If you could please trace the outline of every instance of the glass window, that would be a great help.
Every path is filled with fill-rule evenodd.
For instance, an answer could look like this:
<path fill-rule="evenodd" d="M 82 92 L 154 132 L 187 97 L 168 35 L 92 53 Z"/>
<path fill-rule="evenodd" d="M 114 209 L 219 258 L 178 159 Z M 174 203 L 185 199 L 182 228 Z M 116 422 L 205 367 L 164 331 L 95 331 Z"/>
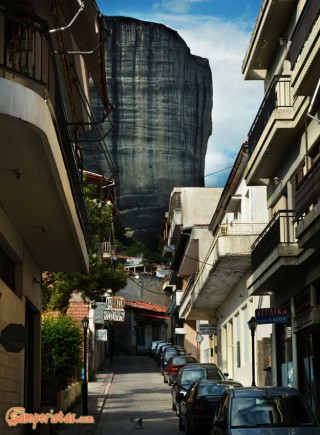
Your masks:
<path fill-rule="evenodd" d="M 313 426 L 317 423 L 301 397 L 285 395 L 286 396 L 266 397 L 247 397 L 235 398 L 232 400 L 231 421 L 231 426 L 234 427 L 238 426 L 255 427 L 258 425 L 271 426 L 298 427 Z"/>

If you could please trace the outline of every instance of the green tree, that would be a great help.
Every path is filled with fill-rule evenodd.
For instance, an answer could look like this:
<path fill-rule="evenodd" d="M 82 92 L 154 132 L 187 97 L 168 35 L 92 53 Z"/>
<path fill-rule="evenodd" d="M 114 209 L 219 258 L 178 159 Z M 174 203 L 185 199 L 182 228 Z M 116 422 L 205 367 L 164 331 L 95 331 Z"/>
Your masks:
<path fill-rule="evenodd" d="M 90 228 L 89 253 L 89 274 L 73 273 L 61 273 L 47 272 L 44 276 L 42 288 L 43 302 L 43 311 L 55 309 L 65 312 L 67 310 L 71 294 L 74 290 L 81 291 L 84 299 L 95 300 L 101 300 L 105 293 L 105 289 L 111 288 L 114 293 L 126 286 L 127 280 L 127 276 L 123 271 L 123 267 L 112 260 L 104 263 L 100 254 L 99 247 L 102 242 L 109 241 L 112 245 L 114 242 L 113 237 L 114 205 L 100 199 L 95 190 L 96 186 L 92 185 L 86 188 L 86 204 L 88 217 Z"/>
<path fill-rule="evenodd" d="M 42 322 L 42 372 L 47 374 L 56 376 L 58 389 L 65 389 L 71 380 L 78 379 L 81 365 L 81 353 L 83 338 L 80 325 L 68 315 L 60 313 L 48 313 L 43 315 Z"/>

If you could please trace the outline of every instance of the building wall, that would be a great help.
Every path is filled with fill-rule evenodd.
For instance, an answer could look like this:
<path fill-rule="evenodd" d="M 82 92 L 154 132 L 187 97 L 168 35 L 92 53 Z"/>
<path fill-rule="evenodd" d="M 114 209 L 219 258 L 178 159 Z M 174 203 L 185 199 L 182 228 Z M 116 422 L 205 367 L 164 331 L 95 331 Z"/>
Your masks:
<path fill-rule="evenodd" d="M 39 268 L 21 239 L 10 223 L 3 210 L 0 208 L 1 247 L 4 251 L 9 252 L 12 257 L 21 262 L 16 268 L 16 293 L 0 279 L 0 332 L 11 323 L 26 326 L 26 314 L 31 312 L 32 325 L 27 329 L 29 337 L 33 338 L 32 354 L 27 359 L 33 363 L 28 369 L 26 379 L 33 380 L 28 384 L 29 394 L 29 403 L 33 410 L 40 410 L 40 342 L 40 321 L 41 299 L 40 281 L 41 273 Z M 5 420 L 5 413 L 10 407 L 27 405 L 24 395 L 25 385 L 25 365 L 26 349 L 16 353 L 6 351 L 0 343 L 0 434 L 7 434 L 8 426 Z M 9 432 L 13 434 L 21 434 L 21 424 Z"/>

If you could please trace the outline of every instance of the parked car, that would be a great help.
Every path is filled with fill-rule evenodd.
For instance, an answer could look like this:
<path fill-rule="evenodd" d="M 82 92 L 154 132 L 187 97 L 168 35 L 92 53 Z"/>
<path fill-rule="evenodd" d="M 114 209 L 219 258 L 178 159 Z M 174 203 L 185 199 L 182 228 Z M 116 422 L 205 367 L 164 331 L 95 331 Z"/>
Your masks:
<path fill-rule="evenodd" d="M 187 350 L 181 347 L 173 346 L 175 347 L 166 348 L 164 352 L 162 354 L 160 358 L 160 369 L 162 374 L 164 373 L 164 369 L 168 362 L 171 357 L 176 356 L 188 355 Z"/>
<path fill-rule="evenodd" d="M 242 385 L 238 382 L 226 380 L 217 381 L 207 380 L 200 380 L 192 384 L 187 393 L 180 401 L 179 428 L 181 430 L 185 429 L 187 435 L 196 434 L 206 435 L 210 433 L 216 409 L 220 402 L 224 392 L 227 388 L 241 387 Z"/>
<path fill-rule="evenodd" d="M 159 349 L 161 345 L 166 344 L 171 344 L 165 341 L 163 341 L 161 342 L 156 343 L 154 348 L 153 351 L 153 358 L 156 359 L 156 356 Z"/>
<path fill-rule="evenodd" d="M 157 365 L 159 368 L 160 366 L 160 364 L 161 356 L 165 349 L 172 347 L 173 347 L 172 343 L 166 343 L 162 345 L 157 349 L 156 358 L 155 357 Z"/>
<path fill-rule="evenodd" d="M 175 380 L 178 372 L 180 368 L 187 364 L 196 363 L 198 363 L 198 359 L 191 355 L 184 355 L 182 356 L 172 356 L 165 367 L 163 373 L 164 379 L 164 383 L 169 383 L 169 385 L 172 385 L 174 380 Z"/>
<path fill-rule="evenodd" d="M 156 345 L 159 343 L 164 343 L 164 341 L 162 340 L 156 340 L 151 342 L 148 348 L 148 353 L 149 357 L 153 357 L 153 353 Z"/>
<path fill-rule="evenodd" d="M 216 414 L 211 434 L 214 435 L 241 435 L 239 434 L 284 435 L 290 434 L 299 435 L 320 435 L 320 425 L 312 410 L 304 398 L 296 389 L 288 387 L 252 387 L 250 388 L 239 388 L 225 391 Z"/>
<path fill-rule="evenodd" d="M 212 363 L 200 363 L 196 364 L 187 364 L 180 368 L 177 375 L 176 380 L 174 380 L 171 392 L 172 398 L 172 409 L 176 411 L 177 416 L 179 416 L 180 406 L 180 402 L 182 398 L 186 395 L 190 387 L 195 381 L 203 379 L 220 380 L 226 380 L 225 376 L 216 364 Z"/>

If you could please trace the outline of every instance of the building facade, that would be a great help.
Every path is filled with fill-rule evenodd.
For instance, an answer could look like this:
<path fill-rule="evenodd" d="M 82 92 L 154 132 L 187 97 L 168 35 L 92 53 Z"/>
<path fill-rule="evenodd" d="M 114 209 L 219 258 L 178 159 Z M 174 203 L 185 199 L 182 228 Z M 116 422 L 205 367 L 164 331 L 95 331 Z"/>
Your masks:
<path fill-rule="evenodd" d="M 243 63 L 243 72 L 245 80 L 260 80 L 264 82 L 265 95 L 248 135 L 249 157 L 245 178 L 248 185 L 264 185 L 267 189 L 269 224 L 257 239 L 252 248 L 251 263 L 251 274 L 248 280 L 248 289 L 250 296 L 271 294 L 271 306 L 287 308 L 289 315 L 287 324 L 273 324 L 272 345 L 272 377 L 274 385 L 289 385 L 297 388 L 302 392 L 319 416 L 320 404 L 320 284 L 319 177 L 319 154 L 320 138 L 319 103 L 320 99 L 319 84 L 320 58 L 320 5 L 318 0 L 278 1 L 265 0 L 260 10 Z"/>
<path fill-rule="evenodd" d="M 76 0 L 62 3 L 54 9 L 51 1 L 23 1 L 0 1 L 0 223 L 0 419 L 0 434 L 19 434 L 32 432 L 30 425 L 19 425 L 9 428 L 5 418 L 6 411 L 11 407 L 18 406 L 25 408 L 27 412 L 39 412 L 41 408 L 41 277 L 43 271 L 76 271 L 84 273 L 88 272 L 88 224 L 84 203 L 81 159 L 82 147 L 77 139 L 80 127 L 91 122 L 88 101 L 89 90 L 88 73 L 97 86 L 104 111 L 109 111 L 105 85 L 100 73 L 104 68 L 104 57 L 100 50 L 101 32 L 99 21 L 99 11 L 94 1 L 88 1 L 85 6 Z M 98 47 L 91 57 L 87 53 L 90 48 Z M 40 431 L 45 430 L 47 425 L 41 425 Z M 69 25 L 72 20 L 72 30 Z"/>
<path fill-rule="evenodd" d="M 209 225 L 201 229 L 202 238 L 195 238 L 198 230 L 195 225 L 191 231 L 184 227 L 180 228 L 180 238 L 177 243 L 172 235 L 168 240 L 168 244 L 174 252 L 171 262 L 172 269 L 179 265 L 175 276 L 182 277 L 185 270 L 191 272 L 184 280 L 185 284 L 178 294 L 176 286 L 173 298 L 175 302 L 179 294 L 179 304 L 175 303 L 172 310 L 180 323 L 189 324 L 193 322 L 194 328 L 191 339 L 194 340 L 207 322 L 213 328 L 214 333 L 205 335 L 198 341 L 196 353 L 202 362 L 216 362 L 229 377 L 238 380 L 244 385 L 252 385 L 252 358 L 250 332 L 247 322 L 255 313 L 256 308 L 269 305 L 269 297 L 254 297 L 248 294 L 246 282 L 250 272 L 251 246 L 267 223 L 266 187 L 262 186 L 248 187 L 244 179 L 244 173 L 248 156 L 248 147 L 246 142 L 241 148 L 224 189 L 217 190 L 217 196 L 211 202 Z M 270 341 L 271 327 L 267 326 L 258 329 L 255 338 L 255 377 L 261 386 L 270 382 L 265 370 L 269 370 L 271 364 Z M 202 207 L 197 207 L 194 202 L 193 206 L 199 214 L 198 223 L 201 219 Z M 181 207 L 180 213 L 185 216 L 188 210 Z M 174 234 L 174 227 L 170 226 L 170 234 Z"/>

